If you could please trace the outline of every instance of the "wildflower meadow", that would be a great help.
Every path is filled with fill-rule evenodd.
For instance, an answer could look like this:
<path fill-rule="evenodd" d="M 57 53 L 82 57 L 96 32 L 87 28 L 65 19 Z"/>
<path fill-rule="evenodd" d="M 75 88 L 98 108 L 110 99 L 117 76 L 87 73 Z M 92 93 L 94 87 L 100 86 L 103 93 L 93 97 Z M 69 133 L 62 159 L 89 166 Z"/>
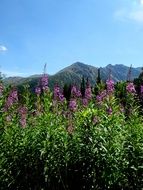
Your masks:
<path fill-rule="evenodd" d="M 30 90 L 29 85 L 23 86 L 22 94 L 16 87 L 6 87 L 0 82 L 0 178 L 0 190 L 7 190 L 80 190 L 84 189 L 89 190 L 104 190 L 108 189 L 131 190 L 139 190 L 143 189 L 143 125 L 142 108 L 136 90 L 136 86 L 131 82 L 123 82 L 115 83 L 110 79 L 105 82 L 99 82 L 95 88 L 91 87 L 90 81 L 86 81 L 85 89 L 75 85 L 71 86 L 70 93 L 68 94 L 56 84 L 53 91 L 48 88 L 48 76 L 44 74 L 34 91 Z M 143 97 L 143 88 L 141 85 L 140 92 L 140 97 Z"/>

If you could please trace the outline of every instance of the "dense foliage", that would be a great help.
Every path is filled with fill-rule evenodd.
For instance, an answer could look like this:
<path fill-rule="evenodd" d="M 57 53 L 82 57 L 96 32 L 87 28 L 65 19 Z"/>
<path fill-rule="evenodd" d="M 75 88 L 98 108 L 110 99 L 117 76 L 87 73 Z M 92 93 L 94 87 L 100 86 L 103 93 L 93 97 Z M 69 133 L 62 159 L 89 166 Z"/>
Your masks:
<path fill-rule="evenodd" d="M 23 94 L 18 94 L 17 89 L 13 88 L 5 88 L 1 83 L 0 88 L 0 180 L 0 186 L 2 190 L 26 190 L 58 190 L 65 189 L 69 190 L 78 189 L 93 189 L 97 190 L 116 189 L 143 189 L 143 120 L 139 110 L 138 98 L 133 83 L 119 83 L 114 86 L 113 80 L 107 80 L 105 85 L 100 80 L 95 89 L 91 88 L 89 81 L 82 83 L 81 90 L 74 86 L 69 88 L 65 86 L 63 93 L 57 84 L 52 93 L 48 87 L 48 77 L 44 75 L 33 93 L 28 90 L 28 86 L 23 87 Z M 68 96 L 65 98 L 63 94 L 64 93 Z"/>

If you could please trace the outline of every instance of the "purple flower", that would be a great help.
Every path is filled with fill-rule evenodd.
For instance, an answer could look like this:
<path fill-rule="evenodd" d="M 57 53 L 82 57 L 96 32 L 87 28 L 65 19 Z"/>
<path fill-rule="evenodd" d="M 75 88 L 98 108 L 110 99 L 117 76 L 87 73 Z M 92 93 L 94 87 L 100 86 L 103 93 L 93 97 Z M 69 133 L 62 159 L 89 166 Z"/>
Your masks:
<path fill-rule="evenodd" d="M 60 92 L 60 89 L 58 85 L 55 85 L 54 88 L 54 97 L 55 101 L 59 96 Z"/>
<path fill-rule="evenodd" d="M 107 94 L 106 90 L 103 90 L 100 94 L 102 98 L 102 99 L 106 97 L 107 95 Z"/>
<path fill-rule="evenodd" d="M 65 99 L 64 95 L 60 92 L 60 88 L 57 84 L 54 88 L 54 100 L 57 100 L 63 102 Z"/>
<path fill-rule="evenodd" d="M 136 92 L 135 88 L 133 83 L 128 83 L 126 87 L 127 92 L 133 94 Z"/>
<path fill-rule="evenodd" d="M 71 99 L 73 100 L 70 100 L 69 105 L 69 109 L 72 111 L 76 111 L 77 108 L 77 104 L 75 99 Z"/>
<path fill-rule="evenodd" d="M 40 83 L 41 81 L 41 86 L 44 92 L 45 91 L 48 89 L 48 75 L 46 74 L 45 73 L 42 77 Z"/>
<path fill-rule="evenodd" d="M 13 89 L 10 93 L 7 99 L 6 104 L 5 106 L 6 110 L 10 107 L 15 103 L 18 101 L 18 94 L 16 89 Z"/>
<path fill-rule="evenodd" d="M 82 102 L 82 103 L 85 108 L 88 104 L 88 99 L 84 98 L 83 97 Z"/>
<path fill-rule="evenodd" d="M 95 124 L 97 124 L 99 121 L 97 117 L 95 116 L 94 115 L 93 122 Z"/>
<path fill-rule="evenodd" d="M 81 97 L 81 93 L 80 90 L 77 89 L 76 97 L 77 95 L 77 97 Z"/>
<path fill-rule="evenodd" d="M 85 98 L 89 100 L 92 98 L 92 94 L 91 87 L 89 81 L 87 81 L 85 92 Z"/>
<path fill-rule="evenodd" d="M 109 94 L 114 92 L 114 81 L 110 79 L 106 81 L 107 89 L 107 91 Z"/>
<path fill-rule="evenodd" d="M 107 112 L 110 116 L 112 113 L 112 108 L 110 107 L 108 109 L 107 107 Z"/>
<path fill-rule="evenodd" d="M 140 88 L 141 95 L 143 95 L 143 85 L 141 85 Z"/>
<path fill-rule="evenodd" d="M 35 89 L 35 93 L 38 95 L 42 94 L 41 93 L 41 88 L 40 87 L 36 87 Z"/>
<path fill-rule="evenodd" d="M 46 74 L 45 73 L 41 79 L 41 85 L 44 86 L 48 86 L 48 75 Z"/>
<path fill-rule="evenodd" d="M 12 97 L 10 98 L 14 98 L 12 99 L 16 101 L 18 100 L 18 93 L 16 89 L 15 89 L 13 91 L 12 89 L 10 96 Z"/>
<path fill-rule="evenodd" d="M 12 97 L 9 96 L 6 103 L 6 107 L 9 108 L 13 105 L 14 101 L 13 101 Z"/>
<path fill-rule="evenodd" d="M 3 90 L 3 86 L 0 82 L 0 96 L 2 96 Z"/>
<path fill-rule="evenodd" d="M 20 119 L 20 123 L 23 129 L 24 128 L 26 127 L 26 118 L 22 118 Z"/>
<path fill-rule="evenodd" d="M 26 123 L 27 111 L 28 111 L 27 107 L 24 106 L 19 108 L 20 119 L 20 123 L 23 128 L 26 127 Z"/>
<path fill-rule="evenodd" d="M 24 106 L 19 108 L 19 112 L 21 115 L 22 117 L 24 114 L 24 117 L 27 113 L 27 109 L 28 111 L 27 107 Z"/>
<path fill-rule="evenodd" d="M 64 95 L 60 93 L 59 95 L 59 99 L 62 103 L 65 99 Z"/>
<path fill-rule="evenodd" d="M 39 83 L 39 84 L 35 89 L 35 93 L 38 95 L 40 95 L 42 91 L 44 92 L 48 90 L 48 75 L 47 74 L 43 74 L 43 75 L 40 80 Z"/>
<path fill-rule="evenodd" d="M 47 91 L 48 90 L 48 86 L 44 86 L 42 87 L 43 91 Z"/>
<path fill-rule="evenodd" d="M 89 100 L 93 97 L 92 96 L 91 87 L 89 85 L 85 90 L 85 98 Z"/>
<path fill-rule="evenodd" d="M 74 97 L 76 94 L 76 90 L 77 92 L 76 86 L 72 86 L 71 93 Z"/>
<path fill-rule="evenodd" d="M 103 90 L 103 91 L 99 93 L 96 97 L 97 103 L 100 104 L 102 103 L 104 99 L 107 95 L 107 94 L 106 90 Z"/>
<path fill-rule="evenodd" d="M 96 98 L 96 99 L 98 103 L 102 102 L 102 96 L 101 95 L 97 95 Z"/>
<path fill-rule="evenodd" d="M 79 91 L 76 87 L 77 86 L 73 86 L 71 90 L 71 96 L 74 97 L 80 97 L 81 95 L 80 89 Z"/>

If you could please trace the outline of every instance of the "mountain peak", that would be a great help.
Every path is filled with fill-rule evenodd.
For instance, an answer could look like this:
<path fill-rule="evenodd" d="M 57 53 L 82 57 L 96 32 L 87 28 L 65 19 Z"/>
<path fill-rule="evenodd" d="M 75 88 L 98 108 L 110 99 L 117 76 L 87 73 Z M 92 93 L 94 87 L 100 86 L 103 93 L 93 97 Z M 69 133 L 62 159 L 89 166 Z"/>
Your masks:
<path fill-rule="evenodd" d="M 78 66 L 82 67 L 83 66 L 87 66 L 87 65 L 81 62 L 76 62 L 71 65 L 73 66 Z"/>

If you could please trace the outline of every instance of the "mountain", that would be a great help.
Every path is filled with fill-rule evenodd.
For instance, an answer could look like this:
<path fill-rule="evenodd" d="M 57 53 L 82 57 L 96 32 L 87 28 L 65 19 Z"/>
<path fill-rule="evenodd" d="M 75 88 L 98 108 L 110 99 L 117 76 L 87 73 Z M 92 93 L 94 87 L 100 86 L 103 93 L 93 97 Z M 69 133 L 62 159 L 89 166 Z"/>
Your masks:
<path fill-rule="evenodd" d="M 56 83 L 62 86 L 66 83 L 71 84 L 76 84 L 76 85 L 80 84 L 82 77 L 84 76 L 85 80 L 87 77 L 92 85 L 95 85 L 98 72 L 98 70 L 99 68 L 79 62 L 77 62 L 61 70 L 55 74 L 53 75 L 48 75 L 49 81 L 49 87 L 52 88 L 53 88 Z M 121 81 L 127 80 L 127 78 L 129 71 L 130 68 L 124 65 L 119 64 L 113 65 L 110 64 L 105 67 L 100 67 L 101 79 L 104 81 L 108 79 L 110 74 L 111 76 L 111 77 L 115 82 L 119 81 L 123 80 Z M 4 83 L 18 86 L 20 85 L 27 84 L 27 82 L 30 86 L 35 87 L 38 83 L 42 75 L 34 75 L 26 78 L 20 77 L 11 77 L 4 79 Z M 131 68 L 131 78 L 133 81 L 133 79 L 138 77 L 141 71 L 141 68 L 137 67 L 139 68 Z"/>
<path fill-rule="evenodd" d="M 115 82 L 120 81 L 124 81 L 128 79 L 128 75 L 129 73 L 130 67 L 120 64 L 113 65 L 109 64 L 110 65 L 105 66 L 107 67 L 101 68 L 101 77 L 106 80 L 109 76 L 109 73 L 111 73 L 111 77 Z M 130 80 L 134 80 L 133 79 L 138 77 L 141 71 L 141 68 L 131 68 Z"/>
<path fill-rule="evenodd" d="M 85 79 L 88 78 L 92 85 L 93 83 L 94 85 L 97 76 L 98 70 L 98 68 L 88 65 L 78 62 L 77 62 L 73 64 L 72 65 L 65 68 L 61 70 L 57 73 L 49 78 L 49 82 L 50 80 L 54 82 L 54 83 L 58 83 L 63 86 L 66 83 L 72 84 L 76 84 L 76 85 L 80 84 L 81 80 L 84 75 Z"/>

